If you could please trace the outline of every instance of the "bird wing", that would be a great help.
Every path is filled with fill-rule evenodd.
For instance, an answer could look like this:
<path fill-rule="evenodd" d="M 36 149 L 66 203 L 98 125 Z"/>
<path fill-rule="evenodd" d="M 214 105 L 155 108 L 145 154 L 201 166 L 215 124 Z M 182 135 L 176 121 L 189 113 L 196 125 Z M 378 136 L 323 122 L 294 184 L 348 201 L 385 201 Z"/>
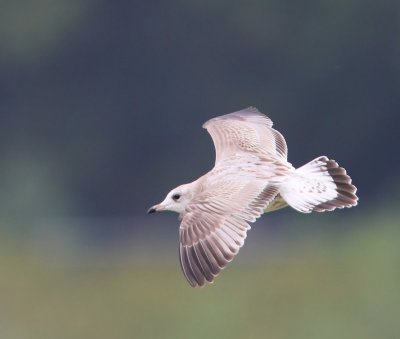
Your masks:
<path fill-rule="evenodd" d="M 266 116 L 253 107 L 249 107 L 245 109 L 208 120 L 203 126 L 211 134 L 216 151 L 216 164 L 221 161 L 234 155 L 243 154 L 262 154 L 266 156 L 282 158 L 287 160 L 287 146 L 284 138 L 279 132 L 272 128 L 273 122 Z"/>
<path fill-rule="evenodd" d="M 207 180 L 206 186 L 190 202 L 182 216 L 182 221 L 180 227 L 180 260 L 183 273 L 192 287 L 201 287 L 207 282 L 212 282 L 214 278 L 233 258 L 238 252 L 246 237 L 246 233 L 250 228 L 249 222 L 254 222 L 263 212 L 265 208 L 274 198 L 279 191 L 276 186 L 266 184 L 265 180 L 258 179 L 250 174 L 246 175 L 236 176 L 222 172 L 214 175 L 218 177 Z"/>

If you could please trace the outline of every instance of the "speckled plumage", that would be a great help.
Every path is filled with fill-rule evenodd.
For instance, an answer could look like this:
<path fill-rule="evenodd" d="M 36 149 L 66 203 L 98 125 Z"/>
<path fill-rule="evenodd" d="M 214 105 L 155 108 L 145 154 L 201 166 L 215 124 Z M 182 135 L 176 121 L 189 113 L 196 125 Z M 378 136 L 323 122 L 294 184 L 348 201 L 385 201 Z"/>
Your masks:
<path fill-rule="evenodd" d="M 243 110 L 211 119 L 202 126 L 211 134 L 216 150 L 216 159 L 214 168 L 208 173 L 191 183 L 180 186 L 169 193 L 163 202 L 151 208 L 151 212 L 158 210 L 169 210 L 179 212 L 181 221 L 179 230 L 180 236 L 180 260 L 183 272 L 191 286 L 196 287 L 212 281 L 237 253 L 244 242 L 249 225 L 263 214 L 289 205 L 301 212 L 324 211 L 357 205 L 356 189 L 345 170 L 334 161 L 322 155 L 296 170 L 287 160 L 287 147 L 284 137 L 272 127 L 272 121 L 253 106 Z"/>

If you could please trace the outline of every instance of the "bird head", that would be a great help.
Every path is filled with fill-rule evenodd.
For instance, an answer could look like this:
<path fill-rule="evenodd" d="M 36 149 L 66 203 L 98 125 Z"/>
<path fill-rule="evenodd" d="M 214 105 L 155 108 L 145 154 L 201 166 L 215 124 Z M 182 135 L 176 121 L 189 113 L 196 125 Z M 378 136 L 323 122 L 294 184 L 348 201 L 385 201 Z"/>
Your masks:
<path fill-rule="evenodd" d="M 183 213 L 187 205 L 191 200 L 193 195 L 192 194 L 192 188 L 191 184 L 186 184 L 179 186 L 170 191 L 162 202 L 151 207 L 149 209 L 147 212 L 148 214 L 157 212 L 162 211 L 169 211 L 176 212 L 180 214 Z"/>

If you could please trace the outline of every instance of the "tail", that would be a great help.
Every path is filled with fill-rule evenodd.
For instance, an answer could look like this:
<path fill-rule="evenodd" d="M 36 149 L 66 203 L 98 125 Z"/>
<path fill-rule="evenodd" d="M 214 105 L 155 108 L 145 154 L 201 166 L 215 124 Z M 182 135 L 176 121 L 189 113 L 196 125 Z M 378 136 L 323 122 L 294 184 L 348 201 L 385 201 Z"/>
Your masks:
<path fill-rule="evenodd" d="M 307 213 L 314 211 L 320 212 L 331 211 L 337 208 L 351 207 L 357 205 L 358 199 L 356 195 L 357 188 L 351 184 L 351 178 L 346 174 L 346 170 L 338 165 L 335 160 L 331 160 L 324 156 L 315 159 L 294 171 L 292 176 L 288 180 L 284 182 L 280 189 L 280 194 L 285 201 L 293 208 L 300 212 Z"/>

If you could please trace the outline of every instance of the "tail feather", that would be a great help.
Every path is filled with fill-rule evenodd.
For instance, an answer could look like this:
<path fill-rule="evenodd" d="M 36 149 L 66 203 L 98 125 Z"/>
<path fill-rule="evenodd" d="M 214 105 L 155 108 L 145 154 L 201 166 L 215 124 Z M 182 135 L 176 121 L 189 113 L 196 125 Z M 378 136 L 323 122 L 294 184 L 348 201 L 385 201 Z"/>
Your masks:
<path fill-rule="evenodd" d="M 284 200 L 292 207 L 300 212 L 307 213 L 314 211 L 320 212 L 331 211 L 337 208 L 351 207 L 357 205 L 358 199 L 356 195 L 357 188 L 353 184 L 349 175 L 347 175 L 346 170 L 338 165 L 336 161 L 331 160 L 324 156 L 321 156 L 294 171 L 292 176 L 281 186 L 280 193 Z"/>

